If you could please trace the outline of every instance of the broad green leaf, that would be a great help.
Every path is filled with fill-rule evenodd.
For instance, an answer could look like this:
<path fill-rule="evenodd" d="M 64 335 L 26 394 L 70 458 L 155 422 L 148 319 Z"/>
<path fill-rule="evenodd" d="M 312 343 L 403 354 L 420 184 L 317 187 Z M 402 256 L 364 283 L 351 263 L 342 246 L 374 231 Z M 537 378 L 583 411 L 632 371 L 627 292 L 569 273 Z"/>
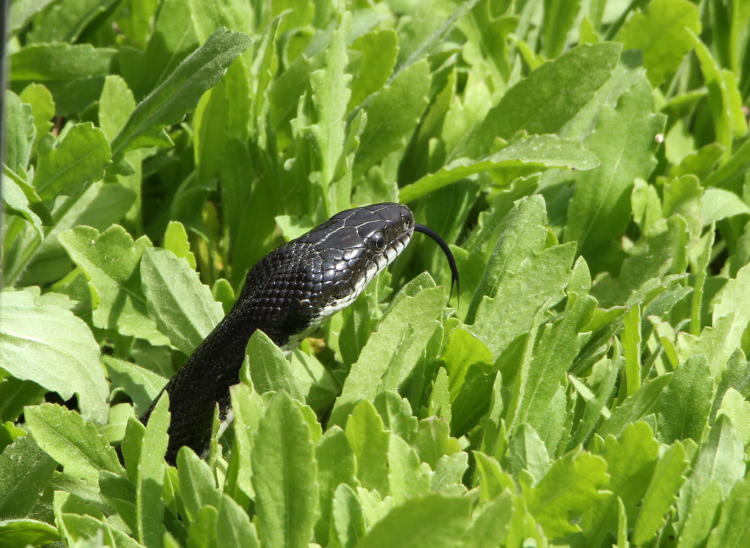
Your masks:
<path fill-rule="evenodd" d="M 36 129 L 31 106 L 27 104 L 17 95 L 9 90 L 5 90 L 5 152 L 3 161 L 9 168 L 19 173 L 23 173 L 27 169 L 36 133 Z"/>
<path fill-rule="evenodd" d="M 362 400 L 348 414 L 345 429 L 346 437 L 356 460 L 356 466 L 357 476 L 362 486 L 369 489 L 377 489 L 384 497 L 388 492 L 388 455 L 390 434 L 385 430 L 382 420 L 373 405 L 368 400 Z"/>
<path fill-rule="evenodd" d="M 656 164 L 654 153 L 657 146 L 655 136 L 663 130 L 665 120 L 663 115 L 654 113 L 652 93 L 646 79 L 640 79 L 626 92 L 621 96 L 616 107 L 603 106 L 596 128 L 586 139 L 584 145 L 599 157 L 600 167 L 577 175 L 574 195 L 568 206 L 565 240 L 578 242 L 578 248 L 585 253 L 592 253 L 621 235 L 630 219 L 629 202 L 631 188 L 636 177 L 646 180 Z"/>
<path fill-rule="evenodd" d="M 533 168 L 559 168 L 584 171 L 596 168 L 600 164 L 594 154 L 582 148 L 578 142 L 564 140 L 552 135 L 534 135 L 514 141 L 499 151 L 476 161 L 463 158 L 453 160 L 438 171 L 424 176 L 414 183 L 402 187 L 399 191 L 399 196 L 402 201 L 408 203 L 455 182 L 478 173 L 506 168 L 528 167 Z"/>
<path fill-rule="evenodd" d="M 46 148 L 40 153 L 34 180 L 34 185 L 41 198 L 51 198 L 60 194 L 73 194 L 86 185 L 102 178 L 106 167 L 110 160 L 110 149 L 108 141 L 101 130 L 90 123 L 83 123 L 74 125 L 54 147 Z"/>
<path fill-rule="evenodd" d="M 315 105 L 317 113 L 316 120 L 310 129 L 316 140 L 320 166 L 320 184 L 325 197 L 329 186 L 337 177 L 337 169 L 344 149 L 346 112 L 351 93 L 350 89 L 351 75 L 346 72 L 347 56 L 346 37 L 350 24 L 350 14 L 344 13 L 339 19 L 326 53 L 325 68 L 310 73 L 310 83 L 312 90 L 312 100 Z"/>
<path fill-rule="evenodd" d="M 518 269 L 513 271 L 499 282 L 497 290 L 493 298 L 483 297 L 479 305 L 472 329 L 494 354 L 498 355 L 510 342 L 530 328 L 535 314 L 543 308 L 547 308 L 562 299 L 564 288 L 568 281 L 575 254 L 575 246 L 570 243 L 551 247 L 529 257 L 519 265 Z M 513 314 L 509 316 L 504 315 L 502 310 L 512 310 Z"/>
<path fill-rule="evenodd" d="M 719 488 L 724 496 L 728 495 L 734 485 L 744 477 L 745 471 L 743 444 L 738 439 L 729 419 L 724 416 L 719 416 L 714 423 L 705 441 L 700 447 L 692 468 L 692 473 L 681 489 L 678 507 L 681 515 L 687 515 L 701 494 L 711 483 L 715 483 Z"/>
<path fill-rule="evenodd" d="M 122 334 L 143 338 L 156 345 L 168 343 L 168 339 L 158 331 L 155 323 L 147 314 L 147 303 L 140 286 L 140 278 L 138 266 L 144 251 L 152 246 L 147 237 L 143 236 L 134 241 L 130 235 L 120 225 L 113 225 L 102 233 L 90 227 L 78 226 L 59 235 L 59 240 L 70 256 L 85 274 L 88 280 L 92 298 L 94 326 L 103 328 L 118 329 Z"/>
<path fill-rule="evenodd" d="M 428 103 L 428 96 L 431 80 L 428 61 L 421 60 L 403 70 L 387 85 L 374 95 L 364 108 L 367 115 L 367 124 L 361 138 L 354 165 L 354 175 L 356 179 L 366 173 L 368 169 L 382 160 L 389 154 L 404 147 Z M 398 109 L 393 108 L 394 102 L 399 105 Z"/>
<path fill-rule="evenodd" d="M 112 156 L 117 158 L 135 144 L 137 138 L 158 125 L 166 125 L 178 123 L 186 112 L 194 108 L 202 94 L 219 80 L 230 63 L 250 45 L 250 39 L 246 34 L 219 29 L 209 37 L 206 43 L 186 58 L 142 101 L 138 105 L 126 124 L 112 143 Z"/>
<path fill-rule="evenodd" d="M 246 510 L 236 503 L 232 498 L 223 493 L 219 506 L 219 511 L 216 526 L 216 541 L 218 546 L 230 546 L 240 548 L 256 548 L 260 546 L 254 524 L 251 522 Z"/>
<path fill-rule="evenodd" d="M 492 355 L 486 345 L 468 330 L 461 326 L 449 332 L 441 358 L 449 375 L 451 400 L 455 399 L 465 382 L 467 373 L 472 365 L 479 363 L 492 364 L 494 360 Z"/>
<path fill-rule="evenodd" d="M 309 429 L 299 409 L 285 392 L 280 392 L 271 401 L 261 422 L 255 440 L 252 457 L 253 485 L 256 495 L 255 503 L 258 531 L 262 546 L 303 546 L 310 542 L 318 513 L 317 463 Z"/>
<path fill-rule="evenodd" d="M 337 399 L 331 417 L 332 423 L 343 424 L 345 418 L 356 402 L 362 399 L 373 399 L 378 392 L 385 390 L 396 390 L 412 370 L 432 334 L 438 326 L 438 319 L 446 301 L 444 288 L 440 287 L 425 288 L 413 296 L 406 296 L 393 305 L 363 348 L 356 363 L 352 365 L 350 372 L 344 383 L 341 394 Z M 411 334 L 405 339 L 403 334 L 407 331 Z"/>
<path fill-rule="evenodd" d="M 146 411 L 151 402 L 159 393 L 166 383 L 167 379 L 156 373 L 135 363 L 127 362 L 104 354 L 100 359 L 107 369 L 107 375 L 113 386 L 123 390 L 133 401 L 136 416 L 140 416 Z"/>
<path fill-rule="evenodd" d="M 707 544 L 708 548 L 741 547 L 746 545 L 750 540 L 750 527 L 746 519 L 750 508 L 750 480 L 744 479 L 736 484 L 722 507 L 721 517 L 717 526 L 712 531 Z"/>
<path fill-rule="evenodd" d="M 103 231 L 122 218 L 133 203 L 135 197 L 132 191 L 116 183 L 94 182 L 71 202 L 67 200 L 57 200 L 52 212 L 54 225 L 50 227 L 21 275 L 21 284 L 43 284 L 58 280 L 70 271 L 73 264 L 58 238 L 61 233 L 82 224 Z"/>
<path fill-rule="evenodd" d="M 507 534 L 513 514 L 513 498 L 510 491 L 506 490 L 495 498 L 477 507 L 474 513 L 472 524 L 467 536 L 466 547 L 487 548 L 495 548 L 498 544 L 503 542 Z"/>
<path fill-rule="evenodd" d="M 689 359 L 677 368 L 671 380 L 660 397 L 658 410 L 659 416 L 659 437 L 668 443 L 681 439 L 690 438 L 697 442 L 701 441 L 711 407 L 714 393 L 714 387 L 711 381 L 711 373 L 706 359 L 699 355 Z"/>
<path fill-rule="evenodd" d="M 581 45 L 567 52 L 555 60 L 542 65 L 507 91 L 499 103 L 492 108 L 487 115 L 454 152 L 453 157 L 481 158 L 492 151 L 495 138 L 508 139 L 521 130 L 534 134 L 556 133 L 587 103 L 610 76 L 620 55 L 620 45 L 611 42 L 592 45 Z"/>
<path fill-rule="evenodd" d="M 398 36 L 391 28 L 373 31 L 360 37 L 351 44 L 350 48 L 354 54 L 350 60 L 349 67 L 353 77 L 351 84 L 351 95 L 347 109 L 360 105 L 367 97 L 381 89 L 388 79 L 395 65 L 398 51 Z"/>
<path fill-rule="evenodd" d="M 90 44 L 71 44 L 59 43 L 32 44 L 25 47 L 10 56 L 11 69 L 10 76 L 12 81 L 34 81 L 38 82 L 59 81 L 105 76 L 110 72 L 112 61 L 116 53 L 116 49 L 104 48 L 95 48 Z"/>
<path fill-rule="evenodd" d="M 625 363 L 625 372 L 627 387 L 627 395 L 632 395 L 641 387 L 641 371 L 642 367 L 641 360 L 641 307 L 637 304 L 625 312 L 624 321 L 624 327 L 621 338 Z"/>
<path fill-rule="evenodd" d="M 450 497 L 434 494 L 412 498 L 395 507 L 381 520 L 377 522 L 357 544 L 357 548 L 379 548 L 385 546 L 409 546 L 415 548 L 431 548 L 455 546 L 464 539 L 470 523 L 470 499 L 463 497 Z"/>
<path fill-rule="evenodd" d="M 25 408 L 25 415 L 30 432 L 39 446 L 65 468 L 65 473 L 78 477 L 95 484 L 101 470 L 117 473 L 123 471 L 114 450 L 93 424 L 87 422 L 77 413 L 55 404 L 43 404 L 43 405 Z"/>
<path fill-rule="evenodd" d="M 745 446 L 750 442 L 750 403 L 745 399 L 743 395 L 733 388 L 729 388 L 724 395 L 721 404 L 716 415 L 725 415 L 732 423 L 738 436 Z"/>
<path fill-rule="evenodd" d="M 27 38 L 32 42 L 56 42 L 61 41 L 74 42 L 89 24 L 97 17 L 105 13 L 115 0 L 57 0 L 50 8 L 43 11 L 39 16 L 34 18 L 34 24 Z"/>
<path fill-rule="evenodd" d="M 575 518 L 583 513 L 590 505 L 595 504 L 603 497 L 599 490 L 606 486 L 609 479 L 606 469 L 606 461 L 598 456 L 579 451 L 569 453 L 553 463 L 547 473 L 536 486 L 530 489 L 527 496 L 527 502 L 529 510 L 542 527 L 549 538 L 554 539 L 581 530 L 575 523 Z"/>
<path fill-rule="evenodd" d="M 174 255 L 187 261 L 191 269 L 196 270 L 196 261 L 195 256 L 190 249 L 190 244 L 187 232 L 183 224 L 178 221 L 170 221 L 165 231 L 163 247 L 167 250 L 171 251 Z"/>
<path fill-rule="evenodd" d="M 385 428 L 391 432 L 396 434 L 409 443 L 412 443 L 417 435 L 418 427 L 418 419 L 412 414 L 412 410 L 408 400 L 401 397 L 396 391 L 384 391 L 377 395 L 373 403 L 376 409 L 382 418 Z"/>
<path fill-rule="evenodd" d="M 0 518 L 4 519 L 24 517 L 29 514 L 47 485 L 56 467 L 56 462 L 39 447 L 31 436 L 21 436 L 1 451 L 0 456 Z M 2 534 L 0 534 L 0 544 L 2 544 Z"/>
<path fill-rule="evenodd" d="M 524 470 L 532 476 L 535 481 L 539 481 L 546 473 L 550 464 L 549 455 L 543 441 L 531 425 L 524 423 L 520 427 L 514 434 L 510 441 L 508 452 L 508 458 L 510 465 L 516 474 Z"/>
<path fill-rule="evenodd" d="M 122 16 L 130 34 L 138 45 L 138 49 L 127 46 L 121 47 L 118 52 L 118 60 L 122 74 L 137 98 L 141 99 L 155 89 L 199 44 L 196 32 L 197 21 L 193 3 L 176 0 L 165 0 L 153 3 L 149 0 L 134 5 Z M 148 26 L 148 30 L 137 28 L 142 25 Z"/>
<path fill-rule="evenodd" d="M 149 248 L 144 250 L 140 263 L 140 276 L 149 315 L 162 333 L 168 336 L 173 345 L 188 356 L 219 322 L 223 316 L 223 308 L 214 300 L 209 288 L 201 283 L 197 273 L 188 264 L 186 260 L 178 258 L 170 250 Z"/>
<path fill-rule="evenodd" d="M 105 78 L 99 103 L 99 110 L 98 114 L 99 124 L 107 139 L 111 142 L 123 128 L 135 108 L 136 104 L 134 97 L 126 82 L 118 75 L 110 75 Z"/>
<path fill-rule="evenodd" d="M 23 28 L 31 19 L 35 14 L 41 12 L 50 4 L 57 0 L 17 0 L 10 5 L 9 16 L 9 30 L 13 33 Z"/>
<path fill-rule="evenodd" d="M 662 393 L 672 378 L 672 374 L 663 374 L 649 381 L 645 382 L 637 392 L 615 407 L 612 413 L 597 431 L 601 435 L 611 434 L 618 435 L 632 422 L 638 421 L 655 410 Z"/>
<path fill-rule="evenodd" d="M 715 482 L 711 482 L 698 495 L 694 502 L 686 519 L 682 520 L 684 525 L 680 533 L 678 547 L 683 548 L 705 544 L 711 530 L 717 522 L 718 512 L 723 500 L 723 495 L 721 490 Z"/>
<path fill-rule="evenodd" d="M 641 545 L 653 538 L 664 523 L 664 516 L 669 510 L 680 487 L 685 479 L 683 474 L 688 465 L 684 447 L 680 442 L 675 442 L 659 459 L 655 466 L 653 475 L 643 498 L 633 531 L 633 542 Z"/>
<path fill-rule="evenodd" d="M 331 532 L 331 545 L 338 548 L 347 548 L 355 546 L 357 542 L 365 533 L 365 521 L 360 502 L 355 491 L 348 484 L 342 484 L 337 487 L 333 496 L 332 507 Z"/>
<path fill-rule="evenodd" d="M 543 327 L 538 337 L 533 356 L 528 364 L 528 368 L 523 366 L 517 374 L 512 392 L 513 396 L 508 404 L 510 415 L 510 428 L 527 422 L 537 430 L 545 424 L 547 406 L 557 391 L 581 346 L 578 334 L 590 318 L 596 306 L 596 300 L 588 295 L 576 299 L 559 322 Z"/>
<path fill-rule="evenodd" d="M 251 466 L 254 437 L 263 414 L 264 406 L 259 395 L 243 382 L 229 388 L 232 406 L 235 417 L 233 424 L 235 440 L 228 471 L 225 491 L 240 503 L 247 502 L 254 493 L 251 476 L 252 472 Z"/>
<path fill-rule="evenodd" d="M 355 485 L 356 466 L 355 455 L 350 446 L 345 433 L 340 427 L 334 425 L 326 431 L 317 443 L 315 451 L 319 468 L 318 473 L 318 479 L 321 513 L 317 523 L 315 537 L 320 544 L 325 545 L 332 526 L 332 506 L 336 496 L 334 492 L 339 489 L 341 484 Z"/>
<path fill-rule="evenodd" d="M 750 319 L 750 310 L 747 306 L 750 302 L 750 264 L 741 268 L 733 279 L 729 280 L 715 297 L 712 315 L 712 324 L 714 328 L 725 332 L 721 342 L 721 346 L 709 359 L 712 372 L 716 372 L 719 367 L 723 367 L 724 363 L 740 344 L 742 339 L 742 335 Z M 703 332 L 707 332 L 709 328 L 705 328 Z M 722 319 L 725 323 L 722 328 Z"/>
<path fill-rule="evenodd" d="M 723 160 L 728 160 L 731 153 L 734 139 L 745 134 L 747 130 L 747 123 L 742 110 L 742 101 L 738 87 L 735 74 L 727 69 L 723 69 L 714 58 L 709 48 L 703 43 L 695 32 L 688 30 L 689 36 L 693 43 L 694 50 L 705 82 L 708 86 L 709 94 L 709 106 L 714 124 L 715 140 L 724 147 Z M 746 156 L 747 152 L 745 150 L 742 156 Z M 715 179 L 710 183 L 715 184 Z"/>
<path fill-rule="evenodd" d="M 643 62 L 647 70 L 650 82 L 656 87 L 677 69 L 684 56 L 692 50 L 692 42 L 687 30 L 688 29 L 700 35 L 701 29 L 700 15 L 697 6 L 687 0 L 654 0 L 648 4 L 644 12 L 636 13 L 620 30 L 616 38 L 624 43 L 625 48 L 641 50 L 643 55 Z"/>
<path fill-rule="evenodd" d="M 187 520 L 197 520 L 200 510 L 205 506 L 212 506 L 218 509 L 221 498 L 221 493 L 216 486 L 213 474 L 209 466 L 187 447 L 183 447 L 179 451 L 177 457 L 177 467 L 180 492 L 180 496 L 186 512 Z"/>
<path fill-rule="evenodd" d="M 136 518 L 137 526 L 136 533 L 138 541 L 149 547 L 158 547 L 162 546 L 165 529 L 164 523 L 165 503 L 162 496 L 162 492 L 167 468 L 164 459 L 168 442 L 167 430 L 170 420 L 168 396 L 165 391 L 156 404 L 150 416 L 143 435 L 140 452 L 137 463 L 136 496 Z"/>
<path fill-rule="evenodd" d="M 302 389 L 290 370 L 290 365 L 283 353 L 263 331 L 256 331 L 251 336 L 247 346 L 247 353 L 251 358 L 250 374 L 255 390 L 261 394 L 271 391 L 279 392 L 284 390 L 292 397 L 299 400 L 304 400 Z"/>
<path fill-rule="evenodd" d="M 81 411 L 86 418 L 101 423 L 106 423 L 108 387 L 99 360 L 99 348 L 88 326 L 69 310 L 51 302 L 49 298 L 41 297 L 32 290 L 3 292 L 0 310 L 0 366 L 17 379 L 32 381 L 47 389 L 58 393 L 65 401 L 77 394 Z"/>
<path fill-rule="evenodd" d="M 717 188 L 707 188 L 703 194 L 700 204 L 700 212 L 704 227 L 714 222 L 737 215 L 746 214 L 750 213 L 750 207 L 738 196 L 732 192 Z"/>
<path fill-rule="evenodd" d="M 55 542 L 60 540 L 60 534 L 57 528 L 47 523 L 33 519 L 9 519 L 7 520 L 0 520 L 0 547 L 5 548 L 15 548 L 19 546 L 23 546 L 32 545 L 39 546 Z"/>
<path fill-rule="evenodd" d="M 429 480 L 428 473 L 421 465 L 420 459 L 415 449 L 397 435 L 391 434 L 388 440 L 388 464 L 387 462 L 389 492 L 395 502 L 399 503 L 418 495 L 426 494 L 429 490 Z"/>
<path fill-rule="evenodd" d="M 533 254 L 543 251 L 546 235 L 544 224 L 546 220 L 546 208 L 542 196 L 534 196 L 518 200 L 496 228 L 487 227 L 487 236 L 497 232 L 496 242 L 487 262 L 482 278 L 475 291 L 466 316 L 467 323 L 471 323 L 475 320 L 476 310 L 484 296 L 494 297 L 500 284 L 520 268 L 523 261 Z M 495 222 L 494 217 L 489 222 Z"/>

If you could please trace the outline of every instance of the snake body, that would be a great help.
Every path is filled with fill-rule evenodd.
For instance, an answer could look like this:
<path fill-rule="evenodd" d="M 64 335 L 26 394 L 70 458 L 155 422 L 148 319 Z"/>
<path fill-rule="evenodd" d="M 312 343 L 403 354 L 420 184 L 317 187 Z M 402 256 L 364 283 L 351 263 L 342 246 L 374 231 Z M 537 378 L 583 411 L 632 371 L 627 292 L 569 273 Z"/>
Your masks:
<path fill-rule="evenodd" d="M 279 346 L 287 345 L 302 337 L 324 319 L 352 303 L 372 279 L 406 248 L 415 230 L 425 233 L 436 239 L 448 256 L 455 282 L 457 278 L 455 263 L 446 245 L 434 232 L 414 222 L 413 214 L 408 207 L 394 203 L 382 203 L 342 211 L 302 236 L 283 245 L 262 258 L 247 274 L 242 292 L 231 310 L 193 352 L 184 365 L 162 390 L 168 393 L 171 418 L 166 460 L 173 463 L 180 447 L 188 446 L 200 455 L 206 453 L 210 440 L 214 409 L 218 403 L 221 416 L 225 415 L 229 407 L 229 387 L 239 382 L 239 373 L 249 338 L 256 329 L 262 330 Z M 140 419 L 146 424 L 159 396 Z"/>

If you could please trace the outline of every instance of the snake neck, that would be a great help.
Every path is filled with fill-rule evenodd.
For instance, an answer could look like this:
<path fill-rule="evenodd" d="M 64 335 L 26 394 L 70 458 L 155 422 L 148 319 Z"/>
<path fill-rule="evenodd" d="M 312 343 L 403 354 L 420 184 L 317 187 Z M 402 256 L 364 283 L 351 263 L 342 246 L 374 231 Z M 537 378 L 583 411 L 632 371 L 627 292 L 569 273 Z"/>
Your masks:
<path fill-rule="evenodd" d="M 166 456 L 167 462 L 174 463 L 177 452 L 182 445 L 187 445 L 199 455 L 205 454 L 209 446 L 214 409 L 218 402 L 221 418 L 225 416 L 230 404 L 229 387 L 239 382 L 239 373 L 243 362 L 246 346 L 252 333 L 258 329 L 253 320 L 243 307 L 234 307 L 193 352 L 183 366 L 167 384 L 163 390 L 169 394 L 171 419 L 168 432 L 169 442 Z M 146 423 L 155 404 L 157 397 L 140 420 Z"/>

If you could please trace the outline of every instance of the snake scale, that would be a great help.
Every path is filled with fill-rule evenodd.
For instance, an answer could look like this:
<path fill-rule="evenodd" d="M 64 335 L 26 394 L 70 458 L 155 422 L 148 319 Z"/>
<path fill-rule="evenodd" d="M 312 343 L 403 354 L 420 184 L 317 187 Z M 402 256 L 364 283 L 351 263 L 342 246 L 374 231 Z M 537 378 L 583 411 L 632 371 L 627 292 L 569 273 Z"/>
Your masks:
<path fill-rule="evenodd" d="M 454 284 L 458 281 L 457 267 L 447 244 L 431 229 L 415 223 L 411 209 L 398 203 L 381 203 L 342 211 L 305 234 L 270 252 L 248 272 L 242 292 L 231 310 L 194 351 L 162 390 L 168 393 L 171 418 L 166 459 L 173 464 L 180 446 L 188 446 L 200 455 L 205 454 L 209 445 L 215 406 L 219 406 L 220 416 L 224 417 L 229 409 L 229 387 L 239 382 L 239 374 L 248 341 L 254 330 L 262 330 L 279 346 L 289 345 L 303 337 L 327 317 L 351 304 L 379 272 L 386 268 L 409 244 L 414 231 L 425 233 L 436 241 L 448 258 Z M 146 424 L 159 396 L 140 419 Z"/>

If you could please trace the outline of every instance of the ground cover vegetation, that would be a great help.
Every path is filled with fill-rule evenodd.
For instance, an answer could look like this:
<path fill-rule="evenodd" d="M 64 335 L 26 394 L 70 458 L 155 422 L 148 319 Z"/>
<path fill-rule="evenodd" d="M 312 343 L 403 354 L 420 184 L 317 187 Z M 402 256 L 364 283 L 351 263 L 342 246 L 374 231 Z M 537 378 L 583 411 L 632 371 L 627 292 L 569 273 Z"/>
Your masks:
<path fill-rule="evenodd" d="M 57 542 L 80 547 L 335 546 L 750 546 L 750 479 L 745 472 L 750 434 L 750 182 L 746 106 L 750 92 L 750 4 L 741 0 L 507 0 L 435 1 L 15 0 L 10 3 L 9 62 L 3 174 L 3 289 L 0 310 L 0 547 Z M 252 336 L 242 383 L 231 390 L 236 420 L 203 460 L 183 449 L 175 467 L 165 465 L 167 407 L 160 402 L 145 429 L 135 418 L 234 301 L 248 268 L 268 251 L 346 207 L 398 200 L 450 242 L 461 269 L 460 291 L 449 299 L 450 273 L 437 246 L 419 239 L 353 304 L 287 357 L 262 334 Z"/>

